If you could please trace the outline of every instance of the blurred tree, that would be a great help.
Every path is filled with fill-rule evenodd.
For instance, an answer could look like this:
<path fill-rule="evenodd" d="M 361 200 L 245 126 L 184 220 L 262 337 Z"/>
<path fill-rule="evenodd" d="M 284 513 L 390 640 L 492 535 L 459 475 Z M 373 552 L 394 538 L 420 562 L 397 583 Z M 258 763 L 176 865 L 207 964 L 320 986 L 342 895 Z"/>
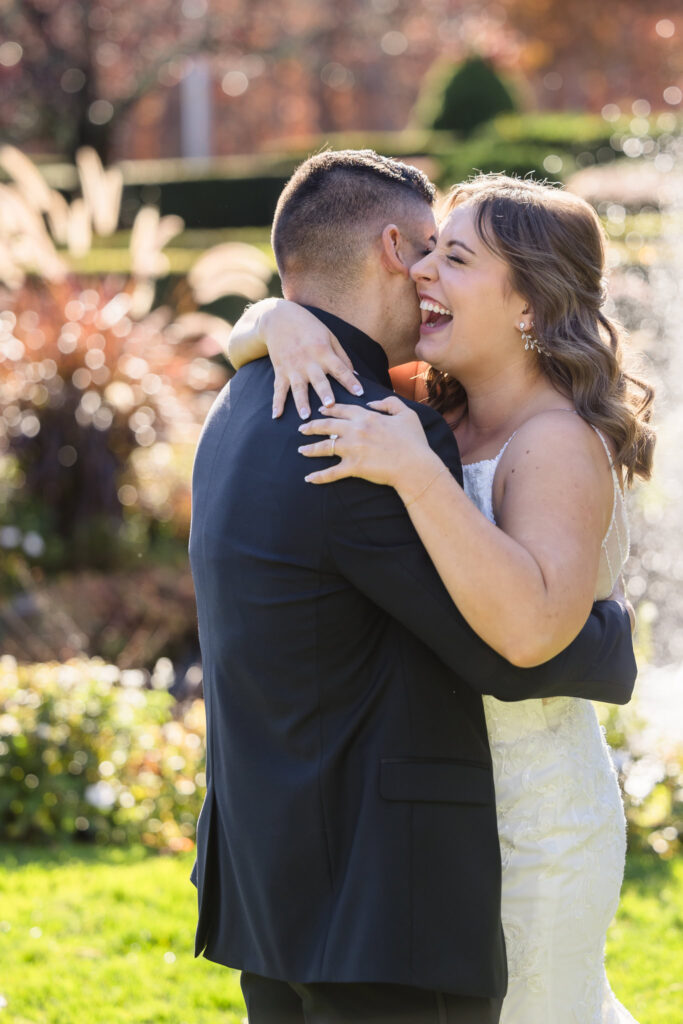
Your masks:
<path fill-rule="evenodd" d="M 112 127 L 144 94 L 159 87 L 160 73 L 180 57 L 210 48 L 210 23 L 202 17 L 206 7 L 204 0 L 186 0 L 181 4 L 173 0 L 0 0 L 0 39 L 9 40 L 5 60 L 0 59 L 0 119 L 16 142 L 35 137 L 51 141 L 58 151 L 72 158 L 81 146 L 92 146 L 105 162 L 109 159 Z"/>
<path fill-rule="evenodd" d="M 605 0 L 598 8 L 588 0 L 578 0 L 570 6 L 560 0 L 428 0 L 418 6 L 410 0 L 0 0 L 0 124 L 6 138 L 68 154 L 87 141 L 107 159 L 181 155 L 179 115 L 191 120 L 203 102 L 211 153 L 246 153 L 320 133 L 402 129 L 406 126 L 423 78 L 437 59 L 456 64 L 473 52 L 490 61 L 499 73 L 520 72 L 530 81 L 529 100 L 542 108 L 599 110 L 607 102 L 630 105 L 636 97 L 645 99 L 656 109 L 675 107 L 683 73 L 680 0 Z M 189 73 L 198 54 L 204 91 L 198 104 Z"/>
<path fill-rule="evenodd" d="M 656 109 L 668 106 L 662 95 L 669 86 L 680 86 L 683 73 L 683 52 L 680 41 L 683 24 L 681 0 L 655 0 L 651 4 L 638 0 L 603 0 L 597 7 L 593 0 L 574 0 L 569 7 L 564 0 L 502 0 L 508 21 L 520 38 L 520 69 L 532 80 L 541 107 L 599 110 L 606 103 L 645 99 Z"/>
<path fill-rule="evenodd" d="M 433 129 L 450 131 L 463 135 L 468 135 L 479 126 L 499 114 L 514 111 L 515 105 L 512 94 L 490 62 L 475 54 L 458 66 L 447 65 L 440 67 L 435 75 L 429 76 L 418 105 L 426 115 L 425 124 Z"/>
<path fill-rule="evenodd" d="M 70 156 L 84 143 L 93 146 L 102 157 L 149 155 L 149 134 L 156 136 L 154 155 L 178 155 L 178 111 L 186 99 L 182 88 L 196 54 L 210 57 L 209 101 L 213 108 L 213 152 L 250 152 L 269 138 L 346 130 L 353 127 L 401 129 L 414 99 L 415 87 L 435 57 L 439 29 L 452 60 L 462 59 L 461 14 L 469 8 L 469 0 L 439 0 L 422 13 L 406 0 L 157 0 L 0 0 L 0 39 L 8 40 L 0 51 L 0 119 L 7 137 L 20 146 L 29 141 Z"/>

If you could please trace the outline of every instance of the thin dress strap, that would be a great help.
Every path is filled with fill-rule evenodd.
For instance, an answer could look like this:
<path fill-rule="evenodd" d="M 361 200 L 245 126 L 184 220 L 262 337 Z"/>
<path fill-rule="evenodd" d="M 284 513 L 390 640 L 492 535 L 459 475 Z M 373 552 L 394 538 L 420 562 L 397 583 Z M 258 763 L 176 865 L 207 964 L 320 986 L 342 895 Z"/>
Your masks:
<path fill-rule="evenodd" d="M 600 439 L 606 453 L 612 474 L 614 494 L 612 512 L 608 528 L 602 542 L 602 548 L 604 552 L 613 586 L 624 564 L 628 557 L 630 545 L 629 527 L 624 498 L 619 478 L 609 446 L 602 432 L 594 425 L 590 424 Z M 618 559 L 619 565 L 616 569 L 610 556 L 608 540 L 614 529 L 616 534 Z M 622 514 L 622 521 L 625 536 L 622 538 L 617 520 L 617 512 L 620 507 Z"/>
<path fill-rule="evenodd" d="M 515 430 L 505 443 L 498 454 L 495 458 L 495 461 L 497 461 L 501 458 L 508 446 L 516 435 L 519 430 Z"/>
<path fill-rule="evenodd" d="M 616 476 L 616 471 L 610 449 L 602 432 L 595 426 L 592 423 L 591 425 L 600 439 L 605 450 L 609 461 L 610 467 Z"/>

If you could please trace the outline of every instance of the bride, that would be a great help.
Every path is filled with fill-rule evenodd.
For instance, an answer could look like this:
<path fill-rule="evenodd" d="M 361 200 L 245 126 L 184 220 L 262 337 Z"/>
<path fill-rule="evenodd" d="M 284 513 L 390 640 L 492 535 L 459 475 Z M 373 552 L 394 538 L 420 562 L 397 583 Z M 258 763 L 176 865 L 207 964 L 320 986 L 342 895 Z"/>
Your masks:
<path fill-rule="evenodd" d="M 428 365 L 403 367 L 393 381 L 399 393 L 429 401 L 451 423 L 464 463 L 464 492 L 429 447 L 416 414 L 395 397 L 371 404 L 371 409 L 334 403 L 326 372 L 358 392 L 358 386 L 334 337 L 304 308 L 276 299 L 250 308 L 234 331 L 229 354 L 235 366 L 269 352 L 276 368 L 275 416 L 281 412 L 289 384 L 306 418 L 309 381 L 323 400 L 323 418 L 301 424 L 302 434 L 323 438 L 299 448 L 304 457 L 336 455 L 340 461 L 305 478 L 321 485 L 353 474 L 396 489 L 454 602 L 475 631 L 492 647 L 518 665 L 534 665 L 552 658 L 578 634 L 596 598 L 606 598 L 617 584 L 628 554 L 628 527 L 622 489 L 637 475 L 648 479 L 652 461 L 651 388 L 624 372 L 618 330 L 602 312 L 603 236 L 597 216 L 586 203 L 555 187 L 499 176 L 479 176 L 449 192 L 437 242 L 411 270 L 421 302 L 422 324 L 415 354 Z M 485 708 L 493 761 L 503 873 L 502 913 L 509 963 L 509 985 L 500 1024 L 627 1024 L 634 1019 L 612 994 L 603 967 L 605 933 L 617 907 L 625 854 L 625 822 L 616 776 L 591 702 L 572 697 L 505 703 L 488 696 Z"/>

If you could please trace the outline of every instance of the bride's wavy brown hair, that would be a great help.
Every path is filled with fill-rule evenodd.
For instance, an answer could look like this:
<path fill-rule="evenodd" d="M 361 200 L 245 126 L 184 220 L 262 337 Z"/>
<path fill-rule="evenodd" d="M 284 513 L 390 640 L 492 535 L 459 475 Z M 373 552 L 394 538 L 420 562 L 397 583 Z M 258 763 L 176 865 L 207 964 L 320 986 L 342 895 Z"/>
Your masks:
<path fill-rule="evenodd" d="M 450 189 L 442 213 L 447 214 L 464 203 L 474 208 L 476 232 L 483 243 L 509 266 L 511 287 L 529 302 L 534 312 L 534 333 L 545 352 L 538 355 L 541 369 L 557 390 L 572 400 L 581 417 L 604 432 L 612 440 L 617 462 L 630 485 L 635 474 L 647 480 L 651 473 L 655 435 L 650 423 L 654 391 L 649 384 L 626 370 L 620 328 L 603 313 L 605 298 L 603 275 L 605 266 L 604 234 L 596 212 L 582 199 L 554 186 L 503 175 L 481 175 Z M 426 377 L 430 403 L 445 415 L 466 403 L 465 391 L 458 381 L 431 367 Z"/>

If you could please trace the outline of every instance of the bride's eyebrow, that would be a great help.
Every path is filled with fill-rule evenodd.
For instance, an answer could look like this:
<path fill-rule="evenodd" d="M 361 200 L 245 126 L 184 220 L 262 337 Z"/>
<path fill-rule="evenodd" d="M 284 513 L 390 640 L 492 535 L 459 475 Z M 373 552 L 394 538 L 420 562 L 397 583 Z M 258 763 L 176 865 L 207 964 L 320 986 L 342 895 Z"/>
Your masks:
<path fill-rule="evenodd" d="M 460 240 L 455 239 L 450 241 L 446 244 L 446 248 L 450 248 L 454 246 L 458 246 L 464 249 L 472 255 L 476 255 L 476 253 L 463 242 Z"/>

